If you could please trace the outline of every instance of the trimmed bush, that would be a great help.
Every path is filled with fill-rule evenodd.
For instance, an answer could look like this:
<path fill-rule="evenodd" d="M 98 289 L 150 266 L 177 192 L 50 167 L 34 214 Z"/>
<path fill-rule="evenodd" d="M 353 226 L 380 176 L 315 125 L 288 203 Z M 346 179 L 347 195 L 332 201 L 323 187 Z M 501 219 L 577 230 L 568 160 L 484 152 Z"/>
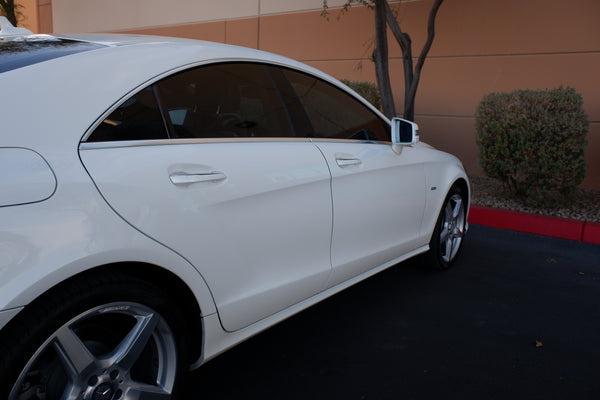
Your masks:
<path fill-rule="evenodd" d="M 380 96 L 376 85 L 373 83 L 365 81 L 350 81 L 346 79 L 340 79 L 341 82 L 349 87 L 368 101 L 374 106 L 378 109 L 381 109 L 381 105 Z"/>
<path fill-rule="evenodd" d="M 548 207 L 557 202 L 568 203 L 585 177 L 586 165 L 584 154 L 587 134 L 589 130 L 589 122 L 582 106 L 583 102 L 582 97 L 574 88 L 560 88 L 549 90 L 518 90 L 508 93 L 491 93 L 483 97 L 476 112 L 476 138 L 480 153 L 480 165 L 489 177 L 496 178 L 507 184 L 514 194 L 523 198 L 527 204 L 539 207 Z"/>

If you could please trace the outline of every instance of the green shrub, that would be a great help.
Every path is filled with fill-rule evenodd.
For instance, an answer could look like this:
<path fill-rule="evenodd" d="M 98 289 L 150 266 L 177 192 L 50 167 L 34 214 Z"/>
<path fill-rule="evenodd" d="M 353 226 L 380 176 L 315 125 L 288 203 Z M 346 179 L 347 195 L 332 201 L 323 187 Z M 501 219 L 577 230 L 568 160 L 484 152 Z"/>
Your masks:
<path fill-rule="evenodd" d="M 561 88 L 550 90 L 516 90 L 510 93 L 491 93 L 483 97 L 476 112 L 476 138 L 480 153 L 480 164 L 487 175 L 500 180 L 507 184 L 515 195 L 522 196 L 527 204 L 540 207 L 549 206 L 556 201 L 563 203 L 568 202 L 585 176 L 586 164 L 584 159 L 585 139 L 589 129 L 589 122 L 582 106 L 582 96 L 572 88 Z"/>
<path fill-rule="evenodd" d="M 378 109 L 381 109 L 381 105 L 379 93 L 377 87 L 374 83 L 363 81 L 350 81 L 346 79 L 341 79 L 340 81 L 349 87 L 360 95 L 368 101 L 374 106 Z"/>

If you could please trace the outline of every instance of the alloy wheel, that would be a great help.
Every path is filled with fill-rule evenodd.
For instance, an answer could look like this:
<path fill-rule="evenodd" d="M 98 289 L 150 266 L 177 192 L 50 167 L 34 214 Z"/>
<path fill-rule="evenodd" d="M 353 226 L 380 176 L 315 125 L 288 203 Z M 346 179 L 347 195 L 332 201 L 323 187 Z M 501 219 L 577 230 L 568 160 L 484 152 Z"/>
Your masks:
<path fill-rule="evenodd" d="M 440 233 L 440 248 L 442 260 L 447 263 L 451 262 L 459 251 L 464 234 L 465 226 L 465 212 L 462 197 L 458 194 L 453 194 L 448 200 L 445 205 Z"/>
<path fill-rule="evenodd" d="M 177 357 L 175 338 L 167 323 L 161 315 L 145 305 L 129 302 L 118 302 L 99 306 L 78 315 L 55 331 L 34 354 L 20 374 L 8 400 L 97 400 L 170 399 L 175 384 Z"/>

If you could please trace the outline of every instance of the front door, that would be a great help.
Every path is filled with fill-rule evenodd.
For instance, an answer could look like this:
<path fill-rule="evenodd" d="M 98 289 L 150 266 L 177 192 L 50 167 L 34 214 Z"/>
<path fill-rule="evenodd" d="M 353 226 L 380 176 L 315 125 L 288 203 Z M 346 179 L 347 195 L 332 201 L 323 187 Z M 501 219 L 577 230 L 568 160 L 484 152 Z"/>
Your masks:
<path fill-rule="evenodd" d="M 425 190 L 424 167 L 417 148 L 406 147 L 398 154 L 392 150 L 389 124 L 374 111 L 352 96 L 331 84 L 307 74 L 289 70 L 282 70 L 297 103 L 288 100 L 290 111 L 301 106 L 302 112 L 292 112 L 297 125 L 303 128 L 327 161 L 332 177 L 333 227 L 331 254 L 333 273 L 329 286 L 340 283 L 370 269 L 383 264 L 423 245 L 419 240 L 419 231 L 425 203 Z"/>

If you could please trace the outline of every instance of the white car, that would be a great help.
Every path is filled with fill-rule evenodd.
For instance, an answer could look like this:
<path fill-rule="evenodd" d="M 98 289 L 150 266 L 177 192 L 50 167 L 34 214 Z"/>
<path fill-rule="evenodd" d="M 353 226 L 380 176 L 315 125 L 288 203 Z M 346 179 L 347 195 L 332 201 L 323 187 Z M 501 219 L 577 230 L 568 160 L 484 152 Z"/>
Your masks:
<path fill-rule="evenodd" d="M 161 37 L 106 35 L 48 36 L 17 30 L 3 21 L 0 43 L 0 398 L 12 400 L 39 399 L 173 399 L 182 374 L 264 329 L 384 269 L 424 252 L 433 266 L 446 268 L 454 261 L 466 232 L 469 197 L 469 182 L 459 159 L 418 142 L 416 125 L 395 118 L 391 122 L 357 94 L 333 78 L 302 63 L 260 51 L 214 43 Z"/>

